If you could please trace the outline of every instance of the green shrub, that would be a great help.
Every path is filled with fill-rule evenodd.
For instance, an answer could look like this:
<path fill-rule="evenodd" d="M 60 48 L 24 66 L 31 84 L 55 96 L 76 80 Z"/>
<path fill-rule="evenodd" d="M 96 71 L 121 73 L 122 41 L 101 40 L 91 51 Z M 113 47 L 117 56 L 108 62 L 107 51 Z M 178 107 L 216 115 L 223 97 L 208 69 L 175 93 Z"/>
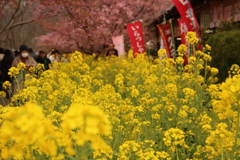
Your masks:
<path fill-rule="evenodd" d="M 219 82 L 223 82 L 228 76 L 228 72 L 232 65 L 235 64 L 240 64 L 240 30 L 233 30 L 231 31 L 226 31 L 217 33 L 208 39 L 207 44 L 209 44 L 212 48 L 211 54 L 213 59 L 210 65 L 219 69 L 219 75 L 218 73 Z"/>

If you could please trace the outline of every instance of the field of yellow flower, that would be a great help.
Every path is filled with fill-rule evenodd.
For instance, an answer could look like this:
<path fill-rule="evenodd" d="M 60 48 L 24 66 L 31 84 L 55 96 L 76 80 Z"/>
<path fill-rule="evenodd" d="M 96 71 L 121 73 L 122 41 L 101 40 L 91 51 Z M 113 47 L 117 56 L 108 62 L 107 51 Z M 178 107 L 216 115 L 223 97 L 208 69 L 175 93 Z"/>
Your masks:
<path fill-rule="evenodd" d="M 231 75 L 223 84 L 216 84 L 218 70 L 207 65 L 211 59 L 210 53 L 211 47 L 206 45 L 203 51 L 194 51 L 194 56 L 188 57 L 188 65 L 184 65 L 184 55 L 188 49 L 185 45 L 180 45 L 178 52 L 179 57 L 175 60 L 164 58 L 164 50 L 158 51 L 163 59 L 149 59 L 142 55 L 134 59 L 131 51 L 125 59 L 115 57 L 95 60 L 94 56 L 84 57 L 78 51 L 72 55 L 69 63 L 57 63 L 48 70 L 41 73 L 41 65 L 31 71 L 39 74 L 26 75 L 24 89 L 18 92 L 12 99 L 13 103 L 6 107 L 0 107 L 0 159 L 34 159 L 38 160 L 47 159 L 59 160 L 63 159 L 72 160 L 106 160 L 110 159 L 117 160 L 196 160 L 212 159 L 217 160 L 237 160 L 240 156 L 240 140 L 239 131 L 240 121 L 239 117 L 240 111 L 240 76 L 236 74 L 240 68 L 235 64 L 231 70 Z M 19 74 L 24 65 L 10 70 L 10 74 L 14 77 Z M 197 41 L 190 39 L 191 46 Z M 10 83 L 5 83 L 5 88 L 9 87 Z"/>

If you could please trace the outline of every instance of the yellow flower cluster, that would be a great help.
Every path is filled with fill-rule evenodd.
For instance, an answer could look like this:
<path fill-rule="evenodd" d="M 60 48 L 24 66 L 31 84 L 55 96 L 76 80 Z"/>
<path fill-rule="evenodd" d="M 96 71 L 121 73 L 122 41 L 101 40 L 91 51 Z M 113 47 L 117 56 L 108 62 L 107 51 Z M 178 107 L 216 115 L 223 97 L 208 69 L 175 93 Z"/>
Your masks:
<path fill-rule="evenodd" d="M 2 98 L 6 97 L 6 93 L 4 91 L 0 91 L 0 98 Z"/>
<path fill-rule="evenodd" d="M 240 73 L 240 68 L 237 64 L 233 64 L 230 69 L 229 73 L 229 77 L 231 77 L 235 75 L 239 75 Z"/>
<path fill-rule="evenodd" d="M 177 51 L 179 56 L 181 56 L 181 57 L 186 54 L 187 50 L 187 46 L 185 44 L 181 44 L 178 48 Z"/>
<path fill-rule="evenodd" d="M 135 86 L 132 86 L 131 89 L 131 95 L 133 98 L 137 98 L 139 95 L 140 94 L 138 88 L 137 90 Z"/>
<path fill-rule="evenodd" d="M 117 76 L 116 74 L 115 84 L 118 86 L 123 86 L 124 82 L 124 76 L 123 78 L 122 74 L 118 74 Z"/>
<path fill-rule="evenodd" d="M 234 145 L 234 133 L 230 131 L 227 130 L 228 127 L 227 124 L 223 123 L 219 123 L 214 131 L 210 131 L 210 134 L 208 138 L 207 136 L 206 142 L 207 146 L 205 148 L 205 152 L 207 152 L 207 158 L 208 157 L 215 157 L 221 155 L 222 155 L 225 153 L 230 153 L 231 155 L 232 148 Z M 211 153 L 210 154 L 208 152 L 211 151 Z M 213 155 L 209 155 L 211 154 Z"/>
<path fill-rule="evenodd" d="M 35 67 L 30 67 L 29 70 L 29 72 L 35 72 Z"/>
<path fill-rule="evenodd" d="M 166 55 L 166 50 L 164 49 L 160 49 L 158 52 L 158 56 L 161 57 L 165 57 Z"/>
<path fill-rule="evenodd" d="M 177 146 L 180 145 L 180 146 L 184 145 L 185 141 L 184 142 L 185 134 L 182 130 L 181 130 L 177 128 L 171 128 L 164 133 L 164 137 L 163 140 L 166 146 L 169 146 L 171 151 L 173 152 L 175 151 Z"/>
<path fill-rule="evenodd" d="M 210 72 L 212 73 L 210 74 L 216 75 L 218 73 L 218 69 L 213 67 L 212 67 Z"/>
<path fill-rule="evenodd" d="M 188 65 L 183 66 L 183 57 L 189 48 L 183 44 L 178 48 L 179 58 L 175 59 L 164 57 L 154 60 L 142 55 L 138 56 L 134 55 L 129 51 L 128 57 L 121 59 L 117 57 L 106 58 L 96 58 L 92 56 L 83 55 L 79 52 L 73 53 L 67 63 L 55 63 L 48 71 L 43 71 L 40 64 L 34 72 L 41 70 L 41 76 L 36 76 L 32 73 L 25 76 L 24 88 L 11 98 L 12 102 L 9 106 L 0 107 L 0 155 L 1 159 L 89 159 L 98 160 L 137 159 L 148 160 L 157 159 L 223 159 L 237 159 L 240 155 L 239 144 L 239 123 L 240 75 L 230 76 L 223 84 L 213 84 L 216 80 L 217 69 L 211 67 L 207 64 L 211 58 L 209 51 L 211 50 L 210 46 L 205 46 L 205 50 L 197 51 L 188 58 Z M 20 72 L 20 68 L 11 68 L 12 75 L 16 75 Z M 7 82 L 3 85 L 7 88 L 11 85 Z M 161 54 L 166 53 L 162 49 Z M 235 66 L 232 71 L 238 68 Z"/>
<path fill-rule="evenodd" d="M 237 115 L 236 111 L 238 111 L 239 100 L 238 100 L 240 95 L 239 90 L 240 92 L 240 84 L 239 82 L 240 76 L 238 75 L 233 76 L 235 77 L 229 78 L 225 81 L 227 82 L 222 83 L 219 88 L 219 90 L 215 89 L 215 90 L 211 92 L 211 95 L 215 96 L 216 98 L 212 100 L 213 108 L 216 113 L 218 113 L 218 115 L 220 119 L 233 118 Z"/>
<path fill-rule="evenodd" d="M 192 89 L 188 88 L 184 88 L 183 91 L 184 95 L 185 93 L 185 97 L 186 99 L 190 99 L 194 98 L 195 94 L 195 91 Z"/>
<path fill-rule="evenodd" d="M 102 150 L 102 153 L 111 153 L 111 149 L 104 141 L 101 137 L 101 135 L 110 135 L 111 127 L 110 123 L 104 113 L 98 108 L 90 106 L 84 106 L 77 104 L 73 104 L 65 114 L 63 114 L 59 125 L 54 125 L 50 118 L 45 116 L 41 107 L 31 103 L 28 103 L 24 106 L 7 112 L 1 125 L 0 143 L 1 151 L 1 158 L 6 159 L 12 158 L 17 159 L 21 159 L 22 157 L 29 159 L 34 156 L 34 152 L 38 153 L 41 156 L 48 156 L 52 157 L 64 159 L 63 153 L 66 152 L 69 156 L 77 155 L 73 146 L 75 144 L 79 146 L 85 146 L 87 142 L 91 141 L 91 148 L 95 150 Z M 62 152 L 57 152 L 61 148 Z"/>
<path fill-rule="evenodd" d="M 201 57 L 202 56 L 204 55 L 204 52 L 200 51 L 202 50 L 197 50 L 196 53 L 196 55 Z"/>
<path fill-rule="evenodd" d="M 207 44 L 206 44 L 204 49 L 208 51 L 211 51 L 211 46 L 210 46 Z"/>
<path fill-rule="evenodd" d="M 8 75 L 10 75 L 10 77 L 13 77 L 14 75 L 18 75 L 20 72 L 19 68 L 15 67 L 11 67 L 9 70 Z"/>
<path fill-rule="evenodd" d="M 197 37 L 195 32 L 188 32 L 186 36 L 186 39 L 187 43 L 192 44 L 196 44 L 200 41 L 199 40 Z"/>
<path fill-rule="evenodd" d="M 3 84 L 3 88 L 6 89 L 10 88 L 11 87 L 11 83 L 9 81 L 5 81 Z"/>
<path fill-rule="evenodd" d="M 157 160 L 161 158 L 168 159 L 166 160 L 171 160 L 170 156 L 167 152 L 161 151 L 163 152 L 155 151 L 154 151 L 152 147 L 154 146 L 155 142 L 151 140 L 146 140 L 143 142 L 138 143 L 134 141 L 127 141 L 119 147 L 119 158 L 116 159 L 119 160 L 128 160 L 132 159 L 147 160 Z"/>
<path fill-rule="evenodd" d="M 180 65 L 183 65 L 184 61 L 185 60 L 181 57 L 177 57 L 176 59 L 176 63 Z"/>
<path fill-rule="evenodd" d="M 19 68 L 21 70 L 25 70 L 26 69 L 26 65 L 22 62 L 20 62 L 19 64 L 18 62 L 17 68 Z"/>
<path fill-rule="evenodd" d="M 188 58 L 188 59 L 190 63 L 194 63 L 196 61 L 196 57 L 192 57 L 194 56 Z"/>

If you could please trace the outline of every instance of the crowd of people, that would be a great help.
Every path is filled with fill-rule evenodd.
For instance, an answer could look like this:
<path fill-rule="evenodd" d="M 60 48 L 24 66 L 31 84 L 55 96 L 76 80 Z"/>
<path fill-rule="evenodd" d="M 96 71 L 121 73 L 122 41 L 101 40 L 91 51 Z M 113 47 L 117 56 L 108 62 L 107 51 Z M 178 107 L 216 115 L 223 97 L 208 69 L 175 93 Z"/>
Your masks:
<path fill-rule="evenodd" d="M 12 92 L 15 93 L 17 89 L 12 78 L 10 77 L 8 73 L 10 68 L 13 67 L 17 67 L 17 65 L 21 62 L 25 64 L 26 68 L 25 73 L 30 73 L 29 68 L 32 67 L 36 67 L 38 63 L 43 64 L 45 70 L 48 70 L 50 65 L 51 64 L 55 62 L 68 62 L 68 58 L 69 58 L 72 52 L 66 52 L 65 55 L 66 58 L 62 59 L 62 54 L 56 49 L 52 48 L 48 53 L 43 50 L 38 51 L 34 53 L 33 49 L 25 45 L 21 45 L 19 49 L 20 50 L 13 51 L 9 49 L 5 49 L 0 47 L 0 90 L 3 90 L 2 85 L 4 82 L 8 81 L 12 83 L 13 84 L 13 88 Z M 114 56 L 118 56 L 118 51 L 114 48 L 114 44 L 110 44 L 104 54 L 109 57 Z M 7 92 L 6 90 L 7 98 L 10 98 L 11 96 L 8 90 Z M 22 83 L 22 79 L 20 77 L 17 82 Z M 17 88 L 20 89 L 22 88 Z"/>
<path fill-rule="evenodd" d="M 43 64 L 45 70 L 48 70 L 50 65 L 51 64 L 55 62 L 61 62 L 62 60 L 62 55 L 59 51 L 55 49 L 50 49 L 52 50 L 48 53 L 42 50 L 35 52 L 34 52 L 32 48 L 27 48 L 29 47 L 25 45 L 21 45 L 19 49 L 19 50 L 13 52 L 12 50 L 8 49 L 0 48 L 0 81 L 1 85 L 0 90 L 5 90 L 2 88 L 2 84 L 7 81 L 11 82 L 13 85 L 12 93 L 16 92 L 16 85 L 14 85 L 14 81 L 8 74 L 10 68 L 13 67 L 17 67 L 17 65 L 21 62 L 25 64 L 26 68 L 25 72 L 30 74 L 29 69 L 31 67 L 36 67 L 38 63 Z M 7 98 L 10 98 L 11 96 L 8 90 L 7 92 L 6 90 Z M 22 79 L 18 79 L 18 82 L 21 83 Z M 66 62 L 68 60 L 66 59 L 62 61 Z M 71 52 L 66 53 L 70 55 Z"/>

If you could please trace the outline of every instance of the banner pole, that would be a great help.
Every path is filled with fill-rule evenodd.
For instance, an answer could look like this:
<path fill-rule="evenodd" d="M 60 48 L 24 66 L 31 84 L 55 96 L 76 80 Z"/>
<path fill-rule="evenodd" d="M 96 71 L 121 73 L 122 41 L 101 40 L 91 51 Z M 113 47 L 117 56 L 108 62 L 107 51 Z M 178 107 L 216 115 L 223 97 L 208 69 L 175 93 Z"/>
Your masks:
<path fill-rule="evenodd" d="M 187 0 L 188 5 L 188 9 L 190 17 L 190 19 L 194 27 L 194 31 L 197 32 L 196 30 L 196 26 L 194 21 L 193 18 L 192 13 L 190 8 L 190 4 L 189 0 Z"/>
<path fill-rule="evenodd" d="M 149 57 L 148 50 L 146 44 L 146 39 L 144 29 L 144 21 L 140 19 L 140 20 L 142 23 L 143 35 L 144 39 L 144 43 L 146 50 L 146 54 L 149 59 Z"/>
<path fill-rule="evenodd" d="M 174 32 L 173 28 L 172 19 L 170 19 L 170 23 L 172 35 L 172 41 L 174 49 L 174 55 L 173 57 L 175 60 L 176 56 L 176 49 L 174 36 Z"/>

